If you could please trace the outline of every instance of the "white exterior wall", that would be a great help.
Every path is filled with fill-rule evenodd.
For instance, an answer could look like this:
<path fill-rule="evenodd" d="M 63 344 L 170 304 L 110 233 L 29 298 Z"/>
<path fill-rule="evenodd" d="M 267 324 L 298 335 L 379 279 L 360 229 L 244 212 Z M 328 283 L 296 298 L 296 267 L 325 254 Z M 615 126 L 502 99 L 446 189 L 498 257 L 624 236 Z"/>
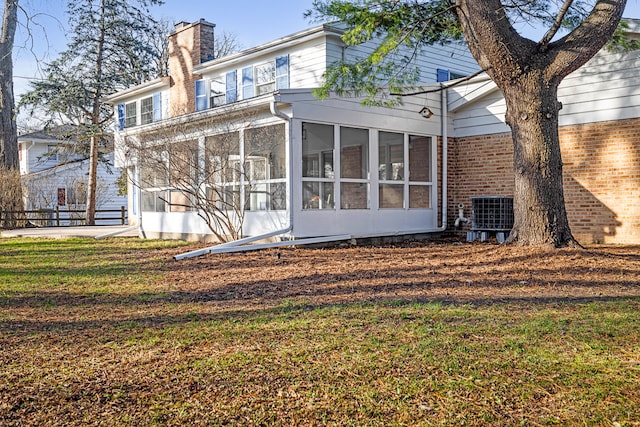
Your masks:
<path fill-rule="evenodd" d="M 55 209 L 57 205 L 57 188 L 66 188 L 67 205 L 59 206 L 60 211 L 63 212 L 68 209 L 84 209 L 86 205 L 69 205 L 70 190 L 75 183 L 87 183 L 88 160 L 86 160 L 49 169 L 25 176 L 24 181 L 27 185 L 31 205 L 27 205 L 27 209 Z M 111 167 L 110 172 L 103 163 L 99 163 L 97 173 L 97 187 L 96 210 L 120 210 L 123 205 L 127 209 L 127 196 L 119 196 L 117 182 L 122 170 Z M 98 225 L 115 225 L 120 224 L 121 220 L 112 220 L 108 221 L 98 221 Z M 119 217 L 120 213 L 113 212 L 106 214 L 99 214 L 98 217 Z"/>
<path fill-rule="evenodd" d="M 411 64 L 419 69 L 420 73 L 419 82 L 436 82 L 437 78 L 437 69 L 445 69 L 463 75 L 471 75 L 479 70 L 479 66 L 472 56 L 465 44 L 459 43 L 453 43 L 446 45 L 440 45 L 424 46 Z M 348 62 L 364 58 L 370 55 L 379 44 L 377 41 L 370 41 L 357 46 L 350 46 L 345 49 L 345 60 Z M 400 57 L 413 55 L 413 51 L 406 47 L 402 47 L 396 55 Z"/>
<path fill-rule="evenodd" d="M 440 172 L 437 168 L 437 139 L 441 134 L 441 118 L 439 104 L 439 95 L 431 95 L 428 102 L 416 97 L 407 99 L 404 105 L 391 109 L 380 107 L 363 107 L 357 99 L 330 99 L 322 101 L 303 96 L 293 101 L 292 149 L 293 163 L 292 179 L 293 227 L 292 234 L 295 238 L 347 234 L 357 237 L 411 234 L 437 231 L 439 218 L 438 201 L 439 189 L 437 179 Z M 302 122 L 304 122 L 363 128 L 369 129 L 369 185 L 370 209 L 341 209 L 307 210 L 302 209 Z M 431 167 L 433 177 L 430 209 L 378 209 L 378 160 L 377 131 L 386 131 L 433 137 L 431 150 L 432 154 Z M 430 119 L 423 119 L 417 112 L 426 105 L 435 113 Z M 340 193 L 336 187 L 335 192 L 337 199 Z M 340 178 L 336 178 L 335 185 L 339 185 Z M 286 100 L 288 95 L 284 94 L 281 100 Z M 339 166 L 334 164 L 335 170 L 339 171 Z M 339 157 L 339 151 L 334 154 Z"/>
<path fill-rule="evenodd" d="M 558 91 L 558 99 L 563 105 L 559 118 L 559 126 L 625 119 L 640 116 L 640 51 L 624 53 L 615 53 L 603 50 L 582 67 L 563 80 Z M 453 113 L 454 136 L 459 137 L 510 132 L 510 128 L 505 123 L 506 106 L 501 91 L 497 90 L 494 83 L 486 79 L 480 82 L 473 81 L 459 85 L 451 90 L 449 107 Z"/>

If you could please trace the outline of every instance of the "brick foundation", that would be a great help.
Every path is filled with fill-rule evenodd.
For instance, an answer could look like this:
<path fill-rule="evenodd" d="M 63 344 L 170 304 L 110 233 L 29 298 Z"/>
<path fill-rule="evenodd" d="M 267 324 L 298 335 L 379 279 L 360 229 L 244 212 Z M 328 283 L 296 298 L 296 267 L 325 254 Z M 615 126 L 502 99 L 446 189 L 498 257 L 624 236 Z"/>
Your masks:
<path fill-rule="evenodd" d="M 564 178 L 565 200 L 571 228 L 574 235 L 581 243 L 611 243 L 640 244 L 640 118 L 561 127 L 559 131 L 564 165 Z M 449 224 L 453 225 L 458 212 L 457 205 L 461 203 L 465 204 L 465 216 L 471 217 L 471 196 L 512 196 L 514 188 L 513 175 L 513 150 L 510 133 L 450 139 L 449 144 L 449 202 Z"/>

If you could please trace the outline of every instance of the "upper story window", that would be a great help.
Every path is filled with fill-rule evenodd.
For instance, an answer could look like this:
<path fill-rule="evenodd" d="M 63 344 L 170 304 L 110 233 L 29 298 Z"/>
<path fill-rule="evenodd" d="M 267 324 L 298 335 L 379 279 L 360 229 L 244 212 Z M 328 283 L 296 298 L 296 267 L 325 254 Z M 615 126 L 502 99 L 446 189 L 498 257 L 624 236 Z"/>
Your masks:
<path fill-rule="evenodd" d="M 246 99 L 272 92 L 276 90 L 289 88 L 289 56 L 286 55 L 277 57 L 271 61 L 244 68 L 242 70 L 242 98 Z"/>
<path fill-rule="evenodd" d="M 153 122 L 153 97 L 149 97 L 141 100 L 141 124 L 147 124 Z"/>
<path fill-rule="evenodd" d="M 143 125 L 162 120 L 162 94 L 159 92 L 148 97 L 141 99 L 139 103 L 136 101 L 124 104 L 118 104 L 117 109 L 119 131 L 125 128 L 133 127 L 138 124 L 138 114 L 139 112 L 140 124 Z M 140 105 L 140 109 L 138 112 L 138 103 Z"/>
<path fill-rule="evenodd" d="M 443 82 L 460 78 L 466 77 L 466 75 L 445 69 L 437 69 L 437 82 Z"/>
<path fill-rule="evenodd" d="M 239 99 L 248 99 L 272 92 L 276 90 L 289 88 L 289 55 L 278 56 L 273 60 L 253 65 L 218 76 L 211 78 L 196 80 L 195 85 L 196 111 L 199 111 L 235 102 Z"/>
<path fill-rule="evenodd" d="M 260 95 L 271 92 L 275 91 L 275 62 L 271 61 L 266 63 L 255 66 L 256 95 Z"/>
<path fill-rule="evenodd" d="M 133 102 L 125 104 L 125 116 L 124 127 L 127 128 L 132 127 L 137 125 L 137 102 Z"/>

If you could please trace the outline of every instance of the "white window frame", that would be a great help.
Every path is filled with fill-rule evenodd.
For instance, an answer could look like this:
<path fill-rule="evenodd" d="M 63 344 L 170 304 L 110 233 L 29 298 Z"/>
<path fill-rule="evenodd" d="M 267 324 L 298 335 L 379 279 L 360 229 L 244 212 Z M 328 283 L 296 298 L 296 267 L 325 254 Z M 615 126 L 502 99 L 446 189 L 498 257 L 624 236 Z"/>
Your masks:
<path fill-rule="evenodd" d="M 133 101 L 125 104 L 124 128 L 129 128 L 137 126 L 137 101 Z"/>

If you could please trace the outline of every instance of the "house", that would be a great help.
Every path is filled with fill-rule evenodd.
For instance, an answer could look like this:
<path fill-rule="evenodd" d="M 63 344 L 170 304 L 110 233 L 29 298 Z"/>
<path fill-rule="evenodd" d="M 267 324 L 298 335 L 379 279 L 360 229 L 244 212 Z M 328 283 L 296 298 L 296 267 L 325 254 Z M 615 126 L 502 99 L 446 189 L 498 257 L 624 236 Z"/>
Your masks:
<path fill-rule="evenodd" d="M 18 143 L 20 170 L 24 190 L 25 206 L 26 210 L 39 210 L 46 212 L 60 211 L 61 225 L 74 224 L 73 218 L 84 217 L 83 213 L 68 213 L 75 210 L 83 211 L 86 206 L 86 190 L 88 175 L 88 160 L 83 153 L 77 153 L 68 148 L 71 144 L 67 136 L 71 129 L 66 125 L 24 134 L 18 137 Z M 117 180 L 121 177 L 122 169 L 114 168 L 114 156 L 112 152 L 105 156 L 105 161 L 99 163 L 98 172 L 96 205 L 98 210 L 110 210 L 119 211 L 127 202 L 126 196 L 119 195 Z M 121 224 L 120 219 L 98 221 L 100 225 Z M 114 212 L 100 217 L 115 217 L 121 215 Z M 49 226 L 52 221 L 40 222 Z"/>
<path fill-rule="evenodd" d="M 366 55 L 371 45 L 348 47 L 340 41 L 341 29 L 325 24 L 222 58 L 211 58 L 215 25 L 202 20 L 192 23 L 179 23 L 170 37 L 170 77 L 157 79 L 112 95 L 106 100 L 117 108 L 116 165 L 126 168 L 131 184 L 129 193 L 130 223 L 137 223 L 146 237 L 216 240 L 216 229 L 240 227 L 235 236 L 332 239 L 425 234 L 453 229 L 460 205 L 463 215 L 470 216 L 474 196 L 513 196 L 512 148 L 504 118 L 504 101 L 493 83 L 483 75 L 449 88 L 441 82 L 474 73 L 479 68 L 463 45 L 433 46 L 419 52 L 414 61 L 424 88 L 445 89 L 405 98 L 403 104 L 392 108 L 363 106 L 357 97 L 335 96 L 320 101 L 312 90 L 321 85 L 326 68 L 338 59 Z M 567 79 L 561 89 L 563 150 L 574 150 L 566 163 L 567 203 L 574 233 L 583 241 L 640 242 L 638 218 L 638 191 L 640 163 L 638 126 L 640 95 L 637 85 L 638 53 L 602 53 Z M 198 200 L 202 197 L 217 208 L 217 223 L 203 213 Z"/>

